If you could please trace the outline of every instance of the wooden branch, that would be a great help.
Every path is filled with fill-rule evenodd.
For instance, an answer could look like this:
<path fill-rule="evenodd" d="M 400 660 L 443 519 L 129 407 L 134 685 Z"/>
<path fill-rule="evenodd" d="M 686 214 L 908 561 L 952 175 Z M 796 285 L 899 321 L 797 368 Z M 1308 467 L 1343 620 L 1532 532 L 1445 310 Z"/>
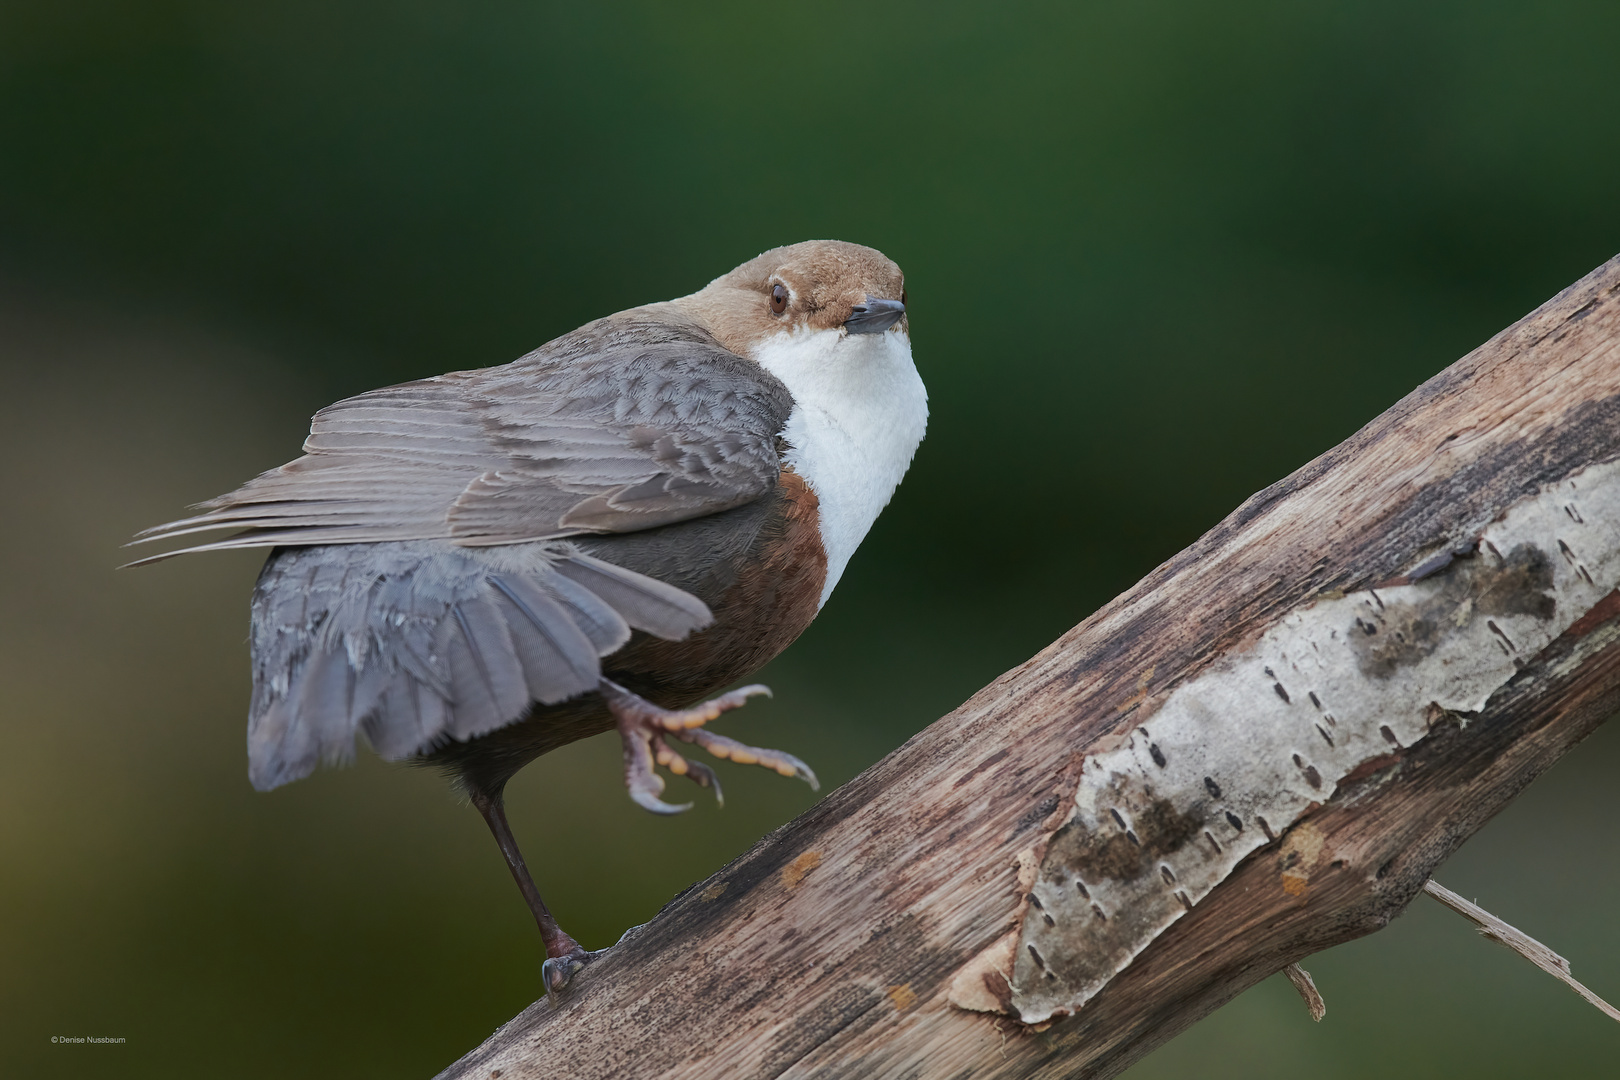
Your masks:
<path fill-rule="evenodd" d="M 1381 928 L 1421 891 L 1435 865 L 1620 704 L 1620 257 L 1438 375 L 1343 444 L 1257 496 L 1142 582 L 640 927 L 582 975 L 559 1004 L 535 1004 L 442 1075 L 449 1077 L 950 1077 L 1112 1076 L 1252 984 L 1313 952 Z"/>
<path fill-rule="evenodd" d="M 1563 982 L 1589 1003 L 1613 1020 L 1620 1021 L 1620 1011 L 1575 979 L 1568 961 L 1545 945 L 1435 881 L 1429 880 L 1423 890 L 1439 902 L 1474 923 L 1481 935 L 1511 950 L 1535 966 Z"/>
<path fill-rule="evenodd" d="M 1283 967 L 1282 971 L 1306 1005 L 1310 1018 L 1315 1022 L 1320 1022 L 1326 1015 L 1325 1003 L 1310 974 L 1296 962 Z"/>

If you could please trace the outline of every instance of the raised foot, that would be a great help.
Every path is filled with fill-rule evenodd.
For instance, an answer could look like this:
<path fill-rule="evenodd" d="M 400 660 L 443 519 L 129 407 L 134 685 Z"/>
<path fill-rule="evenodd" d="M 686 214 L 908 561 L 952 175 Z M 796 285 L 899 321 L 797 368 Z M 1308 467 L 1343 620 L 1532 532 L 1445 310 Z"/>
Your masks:
<path fill-rule="evenodd" d="M 623 740 L 626 784 L 632 799 L 650 812 L 673 815 L 691 808 L 692 803 L 674 805 L 660 800 L 666 783 L 654 769 L 655 764 L 714 791 L 718 803 L 723 804 L 723 796 L 717 776 L 706 764 L 688 760 L 669 746 L 667 736 L 700 746 L 714 756 L 740 764 L 758 764 L 785 776 L 802 778 L 816 791 L 820 785 L 812 770 L 798 758 L 784 752 L 753 747 L 703 730 L 703 725 L 757 695 L 770 696 L 769 688 L 755 683 L 684 710 L 666 710 L 604 678 L 600 688 Z"/>

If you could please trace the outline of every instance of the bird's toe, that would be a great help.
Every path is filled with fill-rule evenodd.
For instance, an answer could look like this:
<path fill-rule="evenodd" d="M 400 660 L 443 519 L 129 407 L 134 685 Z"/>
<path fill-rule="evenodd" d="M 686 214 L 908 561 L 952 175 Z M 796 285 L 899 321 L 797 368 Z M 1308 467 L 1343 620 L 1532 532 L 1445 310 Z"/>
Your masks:
<path fill-rule="evenodd" d="M 542 978 L 548 995 L 554 1003 L 579 972 L 590 962 L 599 956 L 600 952 L 588 952 L 576 946 L 572 951 L 563 955 L 547 958 L 542 967 Z"/>

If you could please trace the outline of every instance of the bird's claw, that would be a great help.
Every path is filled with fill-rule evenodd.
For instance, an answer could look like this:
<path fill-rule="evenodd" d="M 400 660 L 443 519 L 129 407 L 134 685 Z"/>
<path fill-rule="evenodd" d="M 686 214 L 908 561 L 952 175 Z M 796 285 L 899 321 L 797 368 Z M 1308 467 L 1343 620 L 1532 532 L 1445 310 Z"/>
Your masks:
<path fill-rule="evenodd" d="M 660 798 L 666 787 L 664 779 L 653 770 L 653 745 L 656 739 L 637 739 L 627 734 L 625 738 L 625 749 L 626 783 L 631 799 L 648 811 L 662 815 L 674 815 L 690 809 L 694 804 L 690 803 L 676 805 L 665 802 Z"/>
<path fill-rule="evenodd" d="M 630 791 L 631 798 L 640 806 L 653 813 L 666 816 L 670 816 L 684 812 L 692 808 L 695 804 L 691 802 L 683 804 L 673 804 L 665 802 L 655 794 L 643 789 L 632 787 Z"/>
<path fill-rule="evenodd" d="M 702 787 L 712 788 L 718 806 L 724 807 L 724 797 L 719 780 L 715 772 L 708 766 L 700 762 L 687 760 L 687 765 L 689 772 L 688 778 Z"/>
<path fill-rule="evenodd" d="M 806 782 L 814 790 L 819 790 L 819 781 L 810 767 L 800 759 L 786 752 L 749 746 L 736 740 L 700 729 L 676 733 L 678 738 L 697 745 L 716 757 L 739 764 L 756 764 L 773 770 L 786 777 L 796 777 Z"/>
<path fill-rule="evenodd" d="M 717 804 L 723 807 L 724 801 L 718 778 L 712 769 L 700 762 L 692 761 L 670 748 L 662 735 L 656 735 L 651 738 L 651 745 L 656 763 L 668 769 L 672 774 L 686 778 L 702 787 L 714 789 Z"/>
<path fill-rule="evenodd" d="M 542 980 L 549 998 L 555 1003 L 562 992 L 584 966 L 599 955 L 576 947 L 574 951 L 562 956 L 548 957 L 542 967 Z"/>
<path fill-rule="evenodd" d="M 697 745 L 717 757 L 741 764 L 758 764 L 789 777 L 797 776 L 819 791 L 819 782 L 810 767 L 792 754 L 754 747 L 703 730 L 703 725 L 755 696 L 772 696 L 769 688 L 760 684 L 748 685 L 685 710 L 666 710 L 606 679 L 600 688 L 623 740 L 627 787 L 634 802 L 653 813 L 668 815 L 687 811 L 693 804 L 673 805 L 660 799 L 666 783 L 654 770 L 656 764 L 715 792 L 717 803 L 723 807 L 723 793 L 717 776 L 709 766 L 687 759 L 668 745 L 667 735 Z"/>

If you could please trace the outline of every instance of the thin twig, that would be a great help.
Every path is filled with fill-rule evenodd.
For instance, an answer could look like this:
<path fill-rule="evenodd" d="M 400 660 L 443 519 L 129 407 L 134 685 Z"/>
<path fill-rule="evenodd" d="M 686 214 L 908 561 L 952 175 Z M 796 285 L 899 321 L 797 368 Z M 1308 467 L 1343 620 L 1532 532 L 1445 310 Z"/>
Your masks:
<path fill-rule="evenodd" d="M 1423 886 L 1426 892 L 1440 902 L 1475 923 L 1483 936 L 1514 951 L 1539 968 L 1564 982 L 1589 1002 L 1612 1019 L 1620 1022 L 1620 1012 L 1573 977 L 1567 960 L 1543 944 L 1431 879 Z"/>
<path fill-rule="evenodd" d="M 1326 1011 L 1325 1003 L 1310 974 L 1296 963 L 1283 968 L 1283 974 L 1287 977 L 1307 1006 L 1312 1020 L 1318 1022 L 1322 1021 Z"/>

